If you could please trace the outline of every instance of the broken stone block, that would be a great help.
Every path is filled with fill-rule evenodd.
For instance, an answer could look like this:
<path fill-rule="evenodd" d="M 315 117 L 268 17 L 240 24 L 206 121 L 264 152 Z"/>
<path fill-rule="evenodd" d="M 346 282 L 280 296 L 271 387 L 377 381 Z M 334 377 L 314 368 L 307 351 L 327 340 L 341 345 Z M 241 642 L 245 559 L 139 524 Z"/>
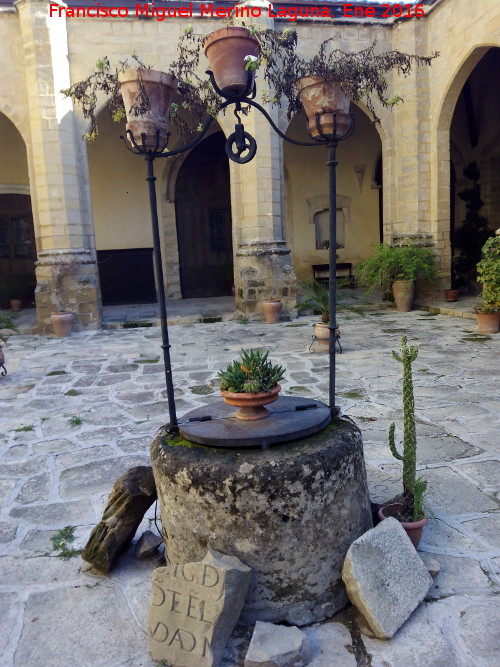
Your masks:
<path fill-rule="evenodd" d="M 153 589 L 148 628 L 152 659 L 180 667 L 218 667 L 226 645 L 240 615 L 251 578 L 251 570 L 237 558 L 209 550 L 202 562 L 173 564 L 154 570 L 152 585 Z"/>
<path fill-rule="evenodd" d="M 156 499 L 156 488 L 152 468 L 148 466 L 138 466 L 130 469 L 117 479 L 110 494 L 100 523 L 95 526 L 82 553 L 82 558 L 100 572 L 105 573 L 109 571 L 117 557 L 131 541 L 146 512 Z"/>
<path fill-rule="evenodd" d="M 257 621 L 245 660 L 244 667 L 303 667 L 309 663 L 311 656 L 311 649 L 307 636 L 295 626 L 288 627 Z"/>
<path fill-rule="evenodd" d="M 401 525 L 396 519 L 390 517 L 360 537 L 351 544 L 344 562 L 342 575 L 350 600 L 362 614 L 376 637 L 390 639 L 426 596 L 433 582 L 424 564 Z"/>
<path fill-rule="evenodd" d="M 159 546 L 163 543 L 163 539 L 155 534 L 151 531 L 145 531 L 140 538 L 137 543 L 134 550 L 134 554 L 136 558 L 141 559 L 150 558 L 148 557 L 154 556 L 157 551 Z"/>

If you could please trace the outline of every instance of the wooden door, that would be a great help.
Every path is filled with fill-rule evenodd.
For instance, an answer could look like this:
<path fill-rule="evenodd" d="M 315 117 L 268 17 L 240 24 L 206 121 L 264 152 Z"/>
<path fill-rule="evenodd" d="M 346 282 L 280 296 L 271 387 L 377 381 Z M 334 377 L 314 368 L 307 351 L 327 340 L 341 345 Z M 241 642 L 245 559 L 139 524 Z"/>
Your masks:
<path fill-rule="evenodd" d="M 10 298 L 21 298 L 25 306 L 33 302 L 34 297 L 36 249 L 30 196 L 18 194 L 1 194 L 0 199 L 0 307 L 7 307 Z"/>
<path fill-rule="evenodd" d="M 177 179 L 176 190 L 176 214 L 180 267 L 182 298 L 223 296 L 231 294 L 232 236 L 228 158 L 224 150 L 225 137 L 221 131 L 210 136 L 188 155 L 181 168 Z"/>

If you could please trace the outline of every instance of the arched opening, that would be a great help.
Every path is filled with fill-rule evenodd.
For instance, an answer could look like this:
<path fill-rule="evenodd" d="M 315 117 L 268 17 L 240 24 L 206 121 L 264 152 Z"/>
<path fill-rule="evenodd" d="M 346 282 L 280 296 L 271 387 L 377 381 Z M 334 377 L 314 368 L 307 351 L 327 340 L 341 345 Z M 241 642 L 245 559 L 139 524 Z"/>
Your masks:
<path fill-rule="evenodd" d="M 498 110 L 500 106 L 500 92 L 497 82 L 500 77 L 500 48 L 491 48 L 483 56 L 470 73 L 462 87 L 454 108 L 449 130 L 450 151 L 450 233 L 452 260 L 452 288 L 472 288 L 476 275 L 476 264 L 481 258 L 481 248 L 485 241 L 493 232 L 500 218 L 500 129 L 498 125 Z"/>
<path fill-rule="evenodd" d="M 2 139 L 0 166 L 0 307 L 8 307 L 11 299 L 20 299 L 25 307 L 34 304 L 35 274 L 35 262 L 37 258 L 30 192 L 26 148 L 23 138 L 14 125 L 4 114 L 0 113 L 0 135 Z"/>
<path fill-rule="evenodd" d="M 201 142 L 185 159 L 178 174 L 175 189 L 175 205 L 179 258 L 181 288 L 182 298 L 201 298 L 231 295 L 233 257 L 229 169 L 228 160 L 224 148 L 225 138 L 223 132 L 216 132 Z"/>
<path fill-rule="evenodd" d="M 345 265 L 338 273 L 347 272 L 372 252 L 372 245 L 379 242 L 381 237 L 382 167 L 382 145 L 378 132 L 365 112 L 352 103 L 351 110 L 355 117 L 355 130 L 352 136 L 339 144 L 337 151 L 337 258 L 339 266 Z M 284 143 L 285 171 L 287 175 L 287 187 L 285 192 L 286 216 L 287 239 L 291 245 L 294 269 L 299 280 L 311 279 L 317 269 L 312 267 L 325 267 L 328 262 L 330 240 L 328 226 L 329 208 L 327 154 L 325 147 L 307 148 Z M 290 121 L 287 132 L 290 137 L 302 141 L 312 141 L 305 127 L 305 117 L 302 111 Z"/>
<path fill-rule="evenodd" d="M 125 121 L 119 124 L 112 121 L 105 107 L 98 115 L 99 133 L 97 140 L 87 146 L 93 215 L 99 275 L 103 305 L 155 302 L 156 298 L 152 252 L 153 244 L 149 210 L 148 189 L 145 181 L 146 171 L 144 160 L 128 151 L 120 139 L 120 135 L 125 136 Z"/>

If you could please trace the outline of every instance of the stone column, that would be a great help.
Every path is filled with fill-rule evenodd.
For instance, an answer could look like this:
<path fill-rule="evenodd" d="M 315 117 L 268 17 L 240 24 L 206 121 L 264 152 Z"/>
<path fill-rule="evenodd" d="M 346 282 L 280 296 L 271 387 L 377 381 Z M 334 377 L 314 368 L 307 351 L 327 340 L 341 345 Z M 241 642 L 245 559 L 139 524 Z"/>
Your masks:
<path fill-rule="evenodd" d="M 31 143 L 28 147 L 28 157 L 38 261 L 36 265 L 37 286 L 36 291 L 37 321 L 40 332 L 50 332 L 49 316 L 59 300 L 61 309 L 74 312 L 76 317 L 75 328 L 95 329 L 101 326 L 101 306 L 85 152 L 82 140 L 77 136 L 71 100 L 63 97 L 59 91 L 70 86 L 66 19 L 49 15 L 49 4 L 44 0 L 18 0 L 15 4 L 19 14 L 30 118 Z"/>

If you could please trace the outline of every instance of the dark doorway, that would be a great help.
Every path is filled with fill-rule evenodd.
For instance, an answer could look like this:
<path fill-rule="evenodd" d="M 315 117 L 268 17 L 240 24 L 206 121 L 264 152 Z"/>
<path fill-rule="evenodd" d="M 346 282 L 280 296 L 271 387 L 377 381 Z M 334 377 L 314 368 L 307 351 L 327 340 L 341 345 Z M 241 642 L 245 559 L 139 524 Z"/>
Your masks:
<path fill-rule="evenodd" d="M 224 296 L 231 294 L 232 254 L 232 233 L 228 159 L 224 150 L 225 138 L 223 132 L 217 132 L 206 139 L 188 155 L 181 168 L 177 179 L 175 200 L 180 269 L 181 290 L 183 298 Z"/>
<path fill-rule="evenodd" d="M 1 194 L 0 199 L 0 307 L 6 307 L 9 300 L 13 298 L 22 300 L 25 307 L 33 302 L 36 281 L 35 276 L 35 262 L 37 257 L 30 195 L 20 194 Z"/>

